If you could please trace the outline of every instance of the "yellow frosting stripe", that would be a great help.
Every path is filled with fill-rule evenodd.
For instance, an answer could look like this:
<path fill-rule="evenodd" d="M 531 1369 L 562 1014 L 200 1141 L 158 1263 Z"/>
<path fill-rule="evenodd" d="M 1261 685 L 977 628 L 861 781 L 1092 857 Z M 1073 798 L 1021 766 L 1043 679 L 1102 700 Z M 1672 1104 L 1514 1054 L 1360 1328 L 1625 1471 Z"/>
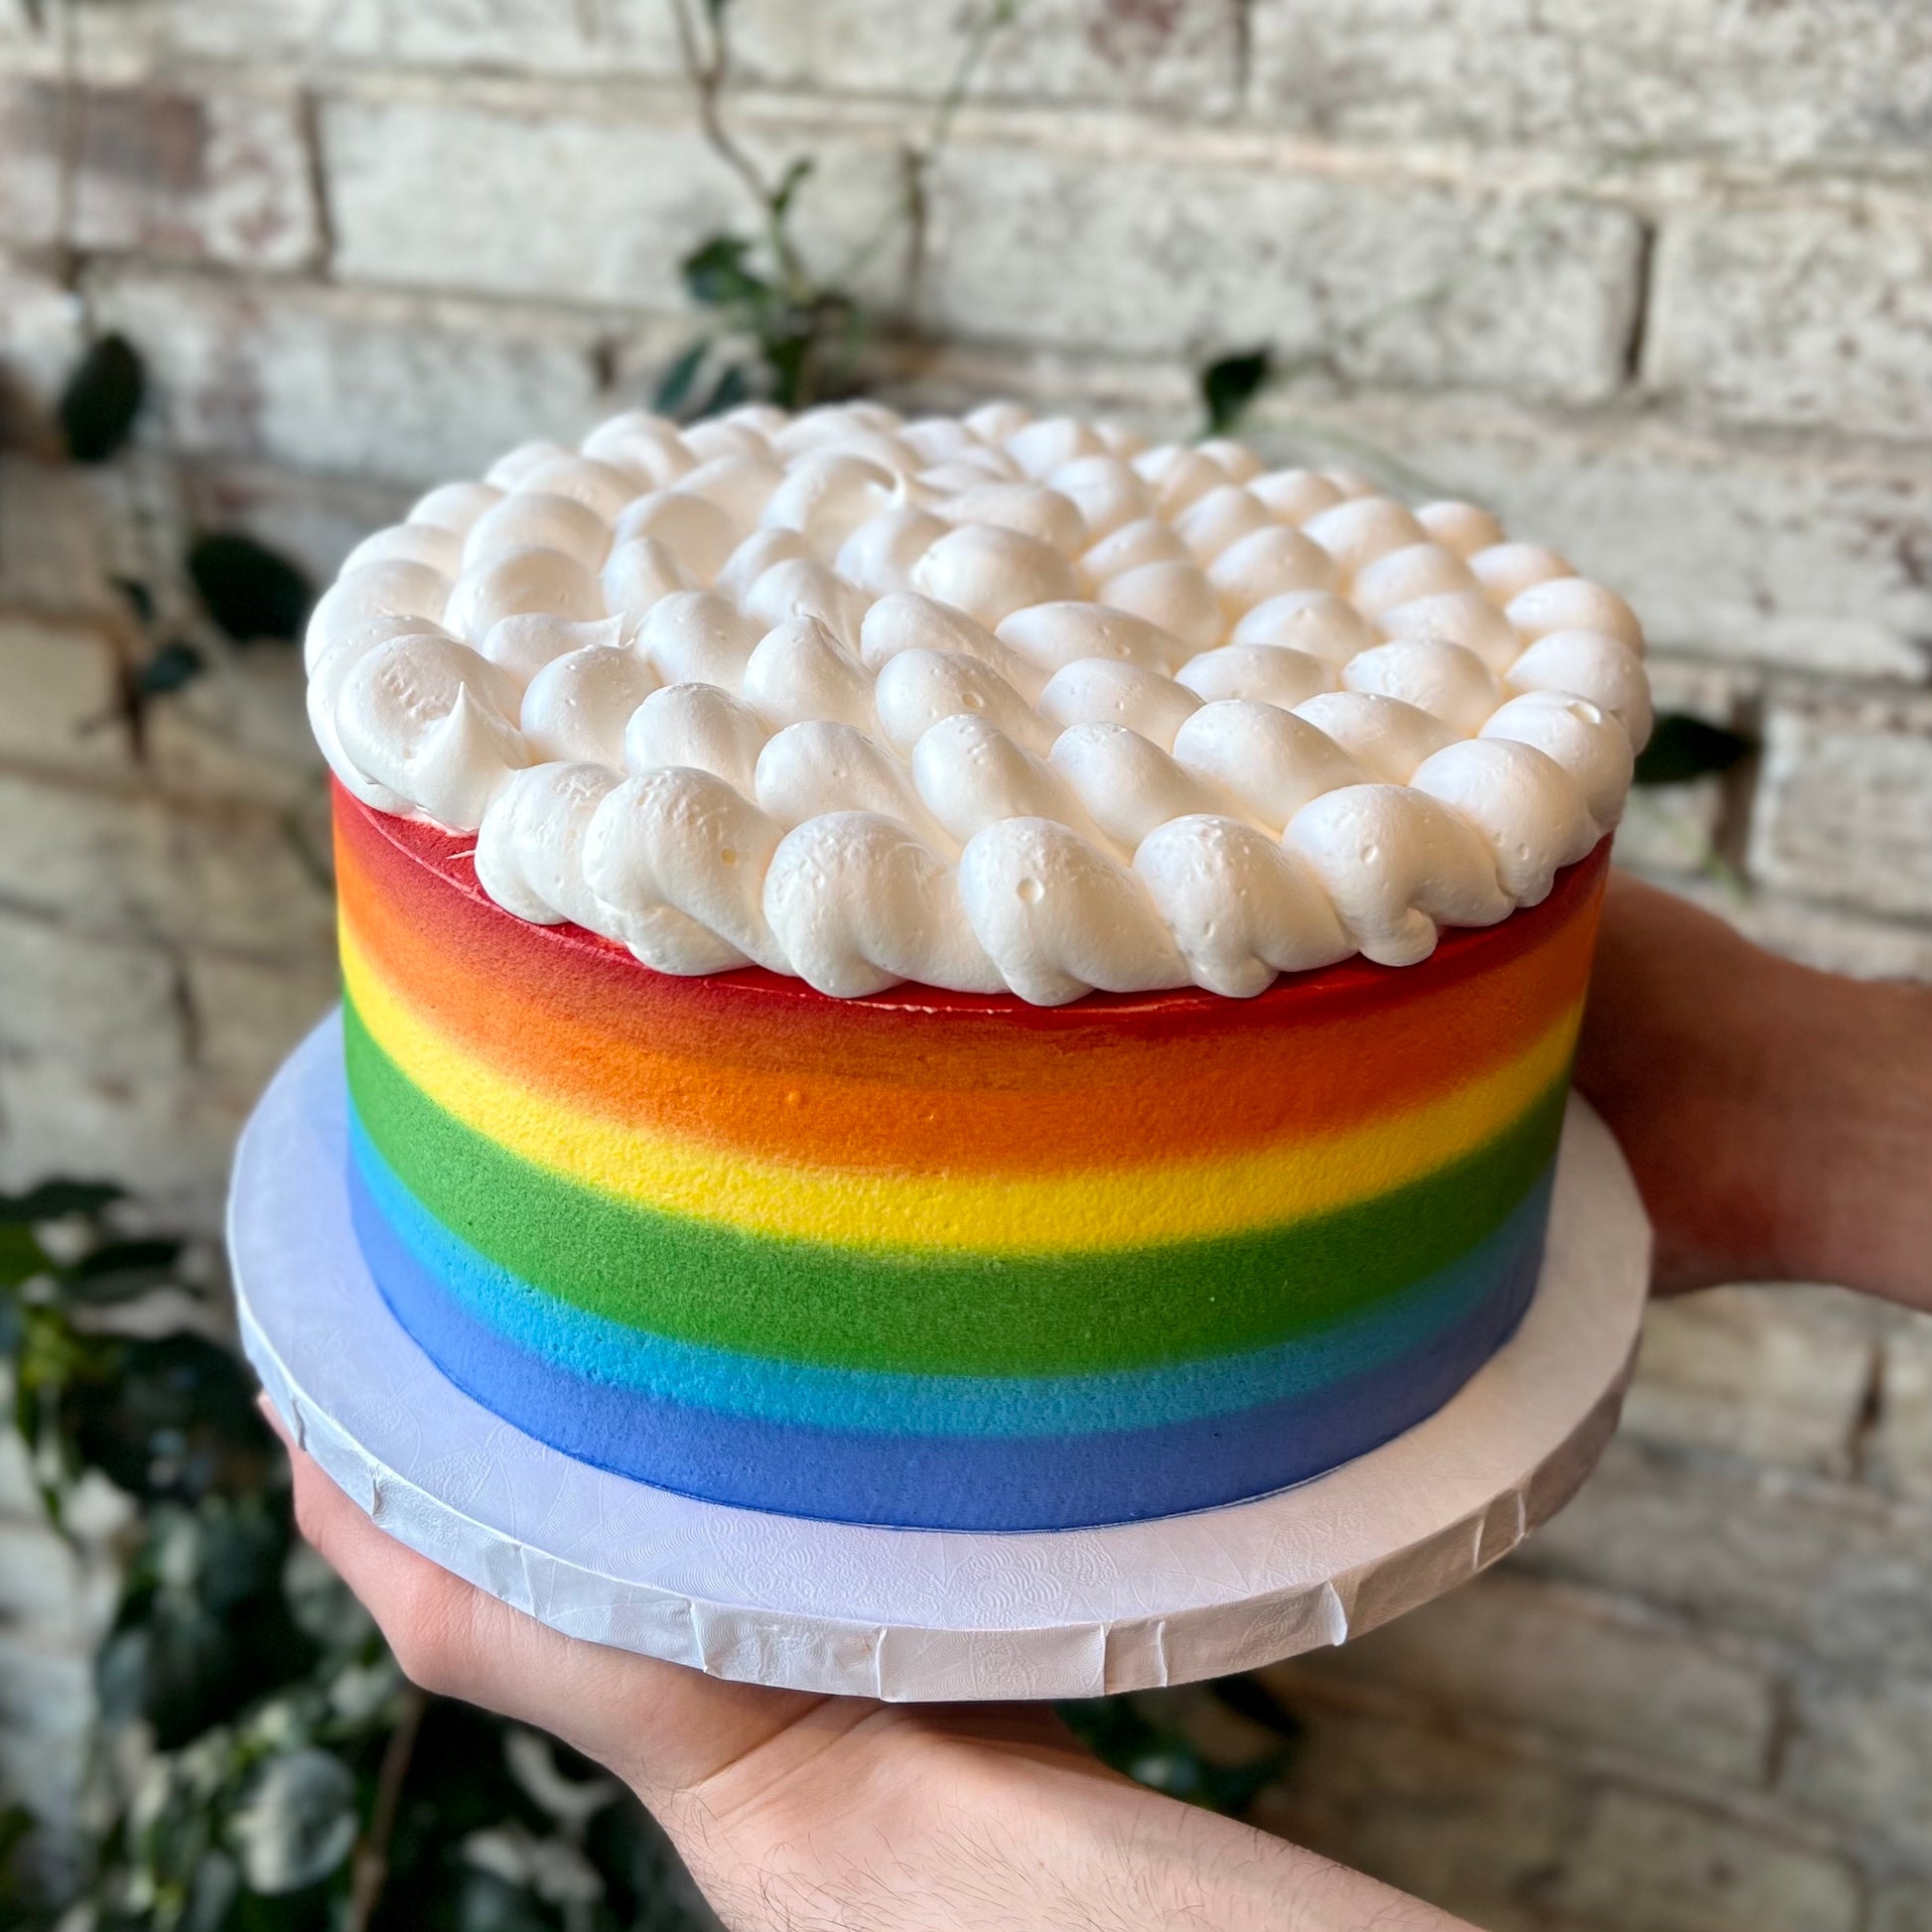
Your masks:
<path fill-rule="evenodd" d="M 345 925 L 343 961 L 346 991 L 371 1037 L 431 1100 L 468 1127 L 541 1169 L 650 1209 L 768 1235 L 848 1247 L 1034 1255 L 1128 1248 L 1218 1236 L 1333 1211 L 1418 1179 L 1485 1144 L 1525 1113 L 1567 1069 L 1581 1015 L 1581 1000 L 1519 1054 L 1448 1095 L 1373 1125 L 1208 1160 L 1016 1178 L 1002 1175 L 897 1175 L 787 1166 L 594 1118 L 513 1082 L 460 1046 L 377 973 Z"/>

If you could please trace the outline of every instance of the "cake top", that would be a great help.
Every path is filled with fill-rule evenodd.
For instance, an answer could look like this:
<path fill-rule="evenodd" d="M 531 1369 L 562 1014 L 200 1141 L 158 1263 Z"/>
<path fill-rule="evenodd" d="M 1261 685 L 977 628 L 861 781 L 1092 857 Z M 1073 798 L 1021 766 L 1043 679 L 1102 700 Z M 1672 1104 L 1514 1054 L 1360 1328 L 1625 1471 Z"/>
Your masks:
<path fill-rule="evenodd" d="M 474 836 L 480 884 L 516 917 L 588 926 L 663 972 L 698 975 L 754 963 L 847 998 L 907 981 L 1056 1005 L 1087 993 L 1196 986 L 1236 997 L 1355 953 L 1398 967 L 1429 956 L 1441 925 L 1485 925 L 1537 900 L 1616 823 L 1650 719 L 1641 628 L 1623 601 L 1463 501 L 1406 507 L 1348 472 L 1272 471 L 1233 441 L 1152 447 L 1120 429 L 994 403 L 963 417 L 906 421 L 876 403 L 787 414 L 759 405 L 684 429 L 641 412 L 606 421 L 577 448 L 527 444 L 475 482 L 442 485 L 352 552 L 310 622 L 308 709 L 340 781 L 371 806 Z"/>

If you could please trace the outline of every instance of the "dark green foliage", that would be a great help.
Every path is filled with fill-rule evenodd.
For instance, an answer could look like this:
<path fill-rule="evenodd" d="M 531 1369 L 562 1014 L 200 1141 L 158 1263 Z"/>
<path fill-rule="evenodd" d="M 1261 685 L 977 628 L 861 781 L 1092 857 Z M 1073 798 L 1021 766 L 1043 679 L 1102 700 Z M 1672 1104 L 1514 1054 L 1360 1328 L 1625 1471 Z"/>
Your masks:
<path fill-rule="evenodd" d="M 1208 435 L 1226 435 L 1233 430 L 1268 379 L 1272 362 L 1271 351 L 1266 347 L 1230 354 L 1208 363 L 1200 372 L 1199 388 Z"/>
<path fill-rule="evenodd" d="M 232 641 L 243 644 L 259 641 L 295 641 L 300 637 L 315 596 L 307 576 L 284 556 L 246 534 L 230 532 L 203 535 L 192 545 L 187 560 L 188 573 L 212 621 Z"/>
<path fill-rule="evenodd" d="M 821 399 L 844 380 L 864 323 L 857 306 L 838 292 L 815 285 L 804 273 L 784 233 L 794 196 L 809 174 L 809 163 L 794 163 L 785 173 L 768 206 L 771 240 L 765 248 L 740 235 L 715 235 L 690 253 L 680 266 L 690 300 L 715 318 L 716 331 L 694 342 L 675 358 L 658 385 L 656 407 L 692 419 L 719 413 L 757 394 L 787 408 L 800 408 Z"/>
<path fill-rule="evenodd" d="M 1289 1764 L 1300 1730 L 1299 1721 L 1256 1679 L 1235 1677 L 1203 1685 L 1202 1690 L 1268 1741 L 1231 1764 L 1204 1754 L 1182 1725 L 1166 1718 L 1159 1696 L 1063 1702 L 1057 1709 L 1074 1733 L 1109 1766 L 1145 1785 L 1178 1799 L 1233 1816 L 1241 1815 L 1265 1787 L 1279 1778 Z"/>
<path fill-rule="evenodd" d="M 176 639 L 163 645 L 143 662 L 134 673 L 134 687 L 144 699 L 177 693 L 203 674 L 207 667 L 204 655 L 196 646 L 186 640 Z"/>
<path fill-rule="evenodd" d="M 196 1302 L 194 1257 L 183 1242 L 119 1227 L 120 1190 L 100 1183 L 55 1181 L 0 1199 L 0 1334 L 15 1384 L 15 1418 L 57 1526 L 76 1481 L 103 1475 L 135 1501 L 118 1603 L 95 1664 L 100 1729 L 91 1817 L 104 1819 L 76 1893 L 49 1898 L 29 1814 L 0 1804 L 0 1925 L 47 1928 L 75 1902 L 91 1906 L 98 1932 L 340 1932 L 348 1922 L 385 1932 L 698 1932 L 711 1925 L 662 1838 L 627 1793 L 571 1753 L 462 1705 L 426 1701 L 406 1686 L 366 1614 L 294 1534 L 285 1456 L 255 1408 L 254 1375 L 232 1352 L 198 1333 L 120 1334 L 107 1325 L 131 1299 L 163 1287 Z M 357 1861 L 386 1778 L 393 1820 L 365 1922 L 346 1919 Z M 138 1735 L 151 1740 L 140 1808 L 113 1770 Z M 553 1817 L 539 1797 L 561 1776 L 590 1800 Z M 563 1867 L 590 1903 L 567 1907 L 547 1891 Z M 531 1751 L 549 1754 L 545 1779 L 518 1776 Z"/>
<path fill-rule="evenodd" d="M 140 353 L 125 337 L 111 333 L 94 340 L 75 366 L 58 402 L 57 415 L 66 449 L 72 462 L 90 465 L 106 461 L 121 449 L 131 434 L 143 402 L 146 381 L 145 366 Z"/>
<path fill-rule="evenodd" d="M 1687 714 L 1666 713 L 1656 718 L 1651 737 L 1636 761 L 1634 782 L 1641 787 L 1680 784 L 1728 770 L 1757 749 L 1753 739 Z"/>

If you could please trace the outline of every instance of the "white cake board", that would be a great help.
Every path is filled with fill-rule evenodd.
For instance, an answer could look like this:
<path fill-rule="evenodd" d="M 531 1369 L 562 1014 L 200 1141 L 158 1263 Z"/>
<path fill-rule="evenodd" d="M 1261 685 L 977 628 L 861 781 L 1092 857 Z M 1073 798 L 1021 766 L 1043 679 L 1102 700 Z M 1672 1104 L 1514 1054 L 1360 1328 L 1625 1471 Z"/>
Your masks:
<path fill-rule="evenodd" d="M 561 1631 L 744 1681 L 896 1700 L 1079 1698 L 1220 1676 L 1348 1639 L 1457 1585 L 1500 1558 L 1574 1495 L 1614 1429 L 1646 1296 L 1650 1235 L 1636 1191 L 1610 1135 L 1587 1105 L 1573 1098 L 1565 1125 L 1548 1253 L 1537 1295 L 1517 1333 L 1441 1412 L 1387 1445 L 1325 1475 L 1263 1499 L 1136 1525 L 1035 1533 L 893 1530 L 793 1518 L 694 1500 L 583 1464 L 522 1435 L 450 1384 L 398 1325 L 369 1277 L 350 1227 L 345 1168 L 345 1100 L 340 1020 L 331 1018 L 284 1064 L 250 1121 L 237 1154 L 228 1224 L 244 1345 L 291 1434 L 382 1528 L 437 1563 Z"/>

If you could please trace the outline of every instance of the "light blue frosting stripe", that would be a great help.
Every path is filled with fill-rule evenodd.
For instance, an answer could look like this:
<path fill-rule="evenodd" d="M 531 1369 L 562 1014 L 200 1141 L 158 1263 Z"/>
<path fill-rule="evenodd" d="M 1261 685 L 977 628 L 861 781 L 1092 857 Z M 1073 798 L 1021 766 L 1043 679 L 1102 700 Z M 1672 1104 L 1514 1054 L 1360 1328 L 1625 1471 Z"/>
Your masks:
<path fill-rule="evenodd" d="M 351 1152 L 360 1184 L 400 1245 L 472 1319 L 540 1361 L 607 1385 L 734 1416 L 833 1430 L 924 1437 L 1057 1437 L 1145 1429 L 1227 1416 L 1358 1379 L 1426 1348 L 1503 1291 L 1539 1245 L 1549 1210 L 1550 1171 L 1487 1238 L 1453 1262 L 1377 1305 L 1313 1334 L 1259 1350 L 1142 1370 L 1037 1378 L 914 1375 L 832 1368 L 744 1355 L 638 1331 L 559 1302 L 484 1258 L 431 1216 L 395 1175 L 351 1113 Z"/>

